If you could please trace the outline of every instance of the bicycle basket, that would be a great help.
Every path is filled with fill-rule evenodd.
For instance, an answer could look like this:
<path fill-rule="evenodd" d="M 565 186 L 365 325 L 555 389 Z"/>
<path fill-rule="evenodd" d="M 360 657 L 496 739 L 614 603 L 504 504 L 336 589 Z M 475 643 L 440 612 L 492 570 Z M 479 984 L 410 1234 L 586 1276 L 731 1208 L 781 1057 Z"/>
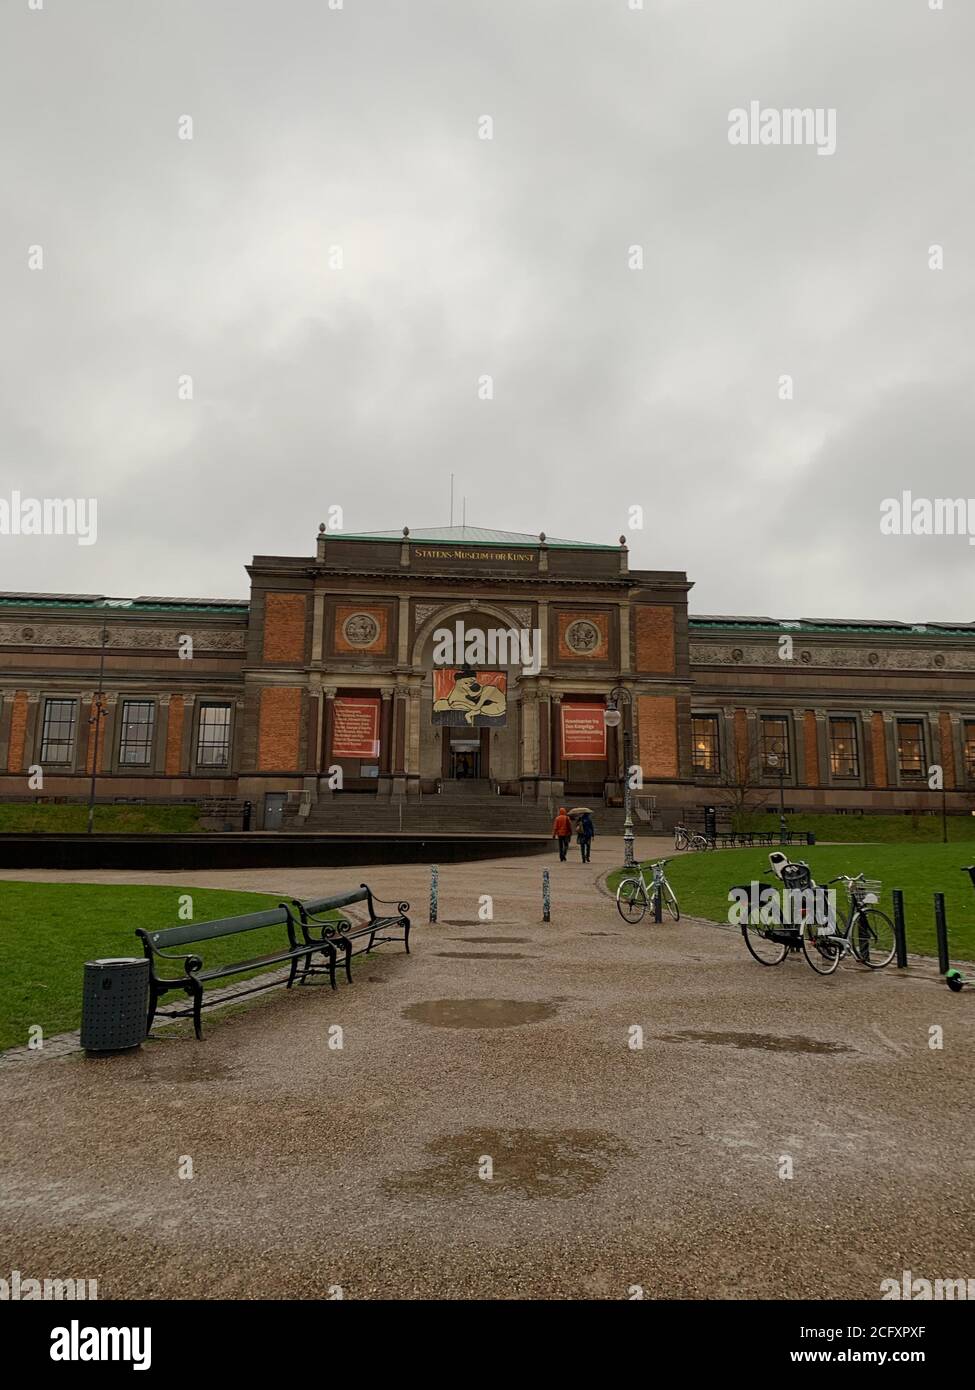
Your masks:
<path fill-rule="evenodd" d="M 869 905 L 878 903 L 882 888 L 882 880 L 863 879 L 848 886 L 848 893 L 852 901 L 858 905 Z"/>
<path fill-rule="evenodd" d="M 812 876 L 809 866 L 789 863 L 781 867 L 781 881 L 786 889 L 800 891 L 810 887 L 812 883 Z"/>

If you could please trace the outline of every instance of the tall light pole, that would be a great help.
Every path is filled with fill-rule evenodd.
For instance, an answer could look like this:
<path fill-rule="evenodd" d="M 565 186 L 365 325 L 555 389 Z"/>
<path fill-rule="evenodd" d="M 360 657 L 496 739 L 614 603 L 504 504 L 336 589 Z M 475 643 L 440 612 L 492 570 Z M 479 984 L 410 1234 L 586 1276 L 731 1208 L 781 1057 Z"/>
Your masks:
<path fill-rule="evenodd" d="M 100 636 L 100 654 L 98 688 L 95 698 L 95 709 L 88 721 L 94 732 L 89 736 L 93 739 L 93 748 L 92 771 L 88 806 L 87 833 L 93 833 L 93 824 L 99 751 L 99 738 L 102 720 L 105 715 L 103 696 L 105 653 L 109 635 L 107 628 L 103 625 Z"/>
<path fill-rule="evenodd" d="M 616 686 L 610 691 L 604 716 L 607 727 L 616 728 L 622 721 L 623 727 L 624 797 L 624 867 L 634 867 L 634 835 L 631 806 L 630 772 L 632 748 L 632 697 L 630 691 L 622 686 Z M 625 705 L 630 717 L 624 718 L 618 707 L 621 700 Z"/>
<path fill-rule="evenodd" d="M 784 810 L 784 784 L 785 768 L 784 747 L 778 740 L 772 746 L 766 760 L 769 766 L 778 772 L 780 788 L 780 839 L 784 844 L 787 832 Z"/>

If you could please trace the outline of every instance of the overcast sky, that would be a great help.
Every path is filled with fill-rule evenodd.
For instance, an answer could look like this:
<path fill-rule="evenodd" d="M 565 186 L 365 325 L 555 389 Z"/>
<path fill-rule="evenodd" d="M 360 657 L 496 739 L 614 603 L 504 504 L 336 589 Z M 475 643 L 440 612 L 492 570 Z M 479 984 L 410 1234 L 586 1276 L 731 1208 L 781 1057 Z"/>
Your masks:
<path fill-rule="evenodd" d="M 97 498 L 98 541 L 0 536 L 0 589 L 245 597 L 252 553 L 312 554 L 318 522 L 340 504 L 347 531 L 448 524 L 450 472 L 471 524 L 613 543 L 626 530 L 634 567 L 687 570 L 694 612 L 972 621 L 975 550 L 964 537 L 882 537 L 880 501 L 907 488 L 922 497 L 975 496 L 972 129 L 973 0 L 846 0 L 643 0 L 453 0 L 224 0 L 42 0 L 0 1 L 0 496 Z M 766 107 L 836 108 L 836 149 L 729 144 L 729 112 L 755 101 Z M 644 530 L 628 530 L 630 507 L 645 508 Z M 944 270 L 928 269 L 933 243 L 944 245 Z M 794 377 L 794 401 L 778 399 L 782 374 Z M 29 247 L 43 247 L 43 270 L 28 269 Z M 478 399 L 480 376 L 493 377 L 494 399 Z M 643 246 L 644 269 L 628 267 L 631 246 Z M 493 140 L 479 139 L 480 117 L 493 118 Z"/>

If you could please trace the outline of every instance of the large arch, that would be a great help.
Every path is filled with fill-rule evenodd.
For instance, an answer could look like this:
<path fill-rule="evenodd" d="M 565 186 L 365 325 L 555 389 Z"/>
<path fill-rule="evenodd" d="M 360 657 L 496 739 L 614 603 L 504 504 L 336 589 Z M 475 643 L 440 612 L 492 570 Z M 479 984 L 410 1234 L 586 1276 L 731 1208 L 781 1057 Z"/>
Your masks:
<path fill-rule="evenodd" d="M 512 613 L 506 611 L 503 606 L 491 600 L 474 598 L 450 603 L 439 609 L 428 617 L 417 631 L 411 654 L 411 665 L 414 669 L 419 665 L 425 645 L 437 628 L 448 624 L 454 618 L 474 612 L 487 614 L 498 619 L 502 626 L 520 631 L 523 626 Z"/>

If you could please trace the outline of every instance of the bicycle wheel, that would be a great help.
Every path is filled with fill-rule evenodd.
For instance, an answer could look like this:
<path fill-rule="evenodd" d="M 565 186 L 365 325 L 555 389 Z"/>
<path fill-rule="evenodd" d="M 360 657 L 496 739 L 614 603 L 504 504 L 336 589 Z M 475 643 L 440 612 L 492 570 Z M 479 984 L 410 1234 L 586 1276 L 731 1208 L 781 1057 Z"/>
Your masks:
<path fill-rule="evenodd" d="M 882 969 L 892 961 L 896 951 L 896 940 L 892 922 L 883 912 L 875 908 L 865 908 L 856 913 L 850 926 L 849 939 L 858 961 L 873 969 Z"/>
<path fill-rule="evenodd" d="M 690 838 L 689 845 L 690 849 L 696 851 L 703 851 L 708 849 L 708 840 L 702 835 L 695 835 Z"/>
<path fill-rule="evenodd" d="M 772 928 L 756 924 L 744 923 L 741 929 L 746 946 L 753 958 L 761 965 L 772 966 L 779 964 L 785 959 L 788 951 L 786 944 L 771 937 Z"/>
<path fill-rule="evenodd" d="M 681 851 L 686 850 L 688 845 L 688 837 L 685 831 L 675 832 L 675 851 Z"/>
<path fill-rule="evenodd" d="M 644 917 L 648 904 L 647 894 L 643 884 L 639 879 L 625 879 L 619 884 L 616 897 L 616 903 L 619 913 L 624 920 L 630 923 L 638 923 Z"/>
<path fill-rule="evenodd" d="M 679 921 L 680 917 L 679 905 L 676 896 L 669 884 L 665 884 L 663 889 L 664 895 L 663 901 L 670 913 L 674 921 Z"/>
<path fill-rule="evenodd" d="M 807 929 L 802 932 L 802 948 L 807 961 L 814 971 L 823 975 L 831 974 L 837 969 L 843 950 L 833 934 L 819 933 Z"/>

